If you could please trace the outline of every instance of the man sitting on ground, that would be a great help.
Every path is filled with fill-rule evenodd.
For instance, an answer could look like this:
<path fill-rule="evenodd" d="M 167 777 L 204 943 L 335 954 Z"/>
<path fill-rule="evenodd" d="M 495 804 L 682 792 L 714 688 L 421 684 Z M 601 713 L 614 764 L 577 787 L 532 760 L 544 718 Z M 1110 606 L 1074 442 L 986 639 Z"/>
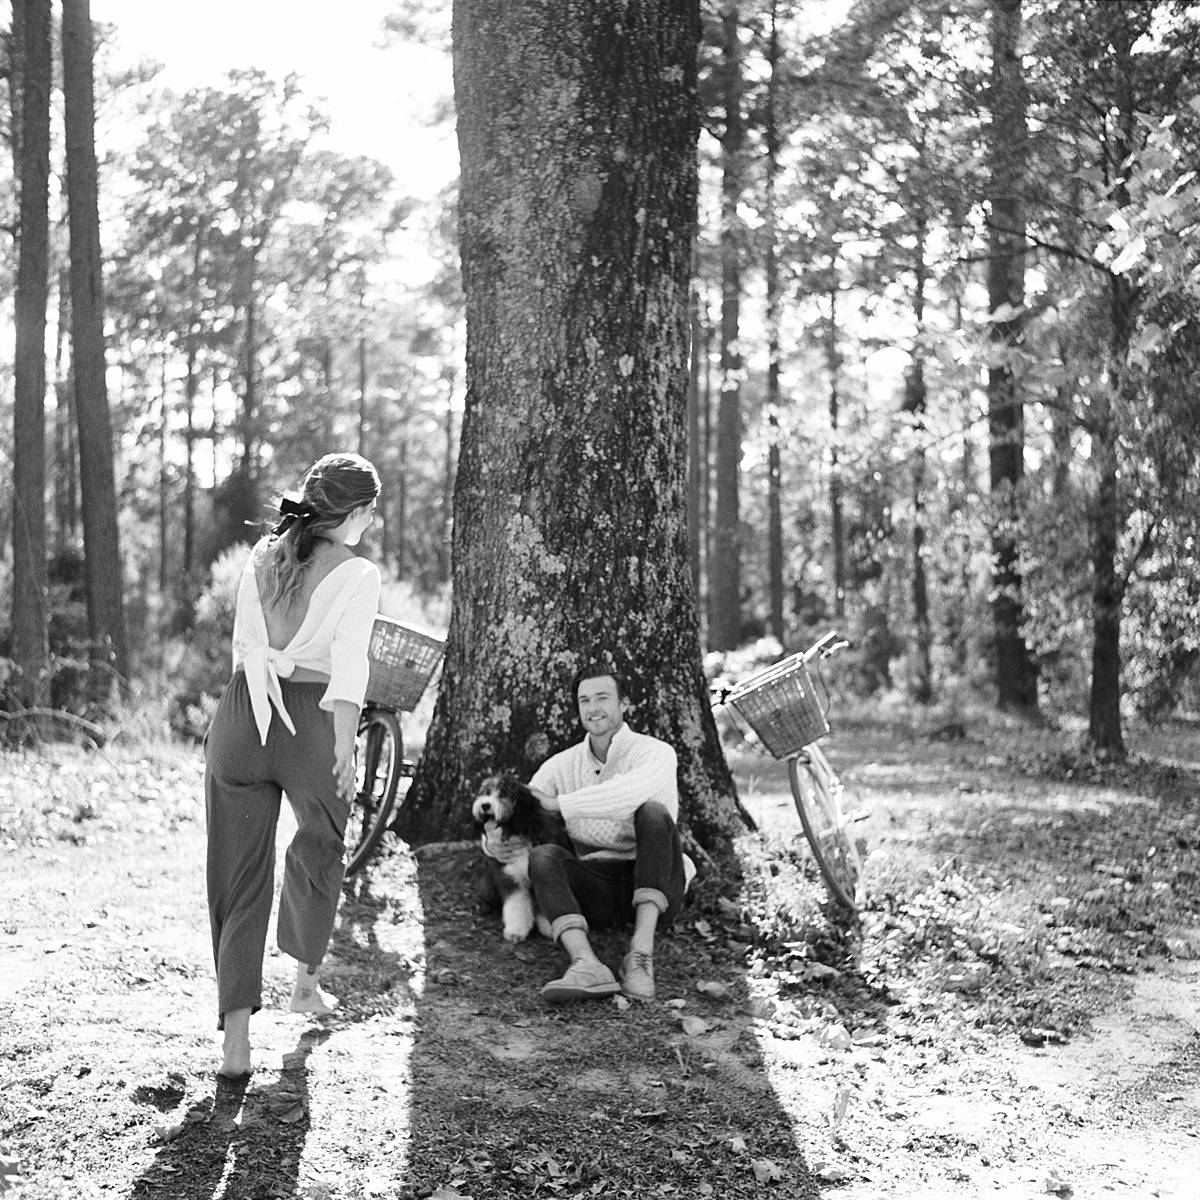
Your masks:
<path fill-rule="evenodd" d="M 619 990 L 631 999 L 652 1000 L 655 995 L 653 960 L 654 940 L 659 922 L 669 923 L 679 911 L 693 866 L 682 852 L 677 825 L 678 803 L 675 750 L 665 741 L 630 730 L 624 719 L 630 702 L 622 679 L 604 665 L 589 665 L 576 674 L 571 690 L 586 734 L 583 741 L 545 760 L 529 784 L 548 812 L 560 814 L 574 851 L 552 843 L 536 846 L 530 854 L 530 875 L 538 907 L 571 960 L 565 974 L 542 987 L 541 996 L 552 1003 L 612 995 Z M 620 983 L 595 953 L 588 938 L 589 929 L 623 925 L 633 921 L 632 945 L 621 966 Z"/>

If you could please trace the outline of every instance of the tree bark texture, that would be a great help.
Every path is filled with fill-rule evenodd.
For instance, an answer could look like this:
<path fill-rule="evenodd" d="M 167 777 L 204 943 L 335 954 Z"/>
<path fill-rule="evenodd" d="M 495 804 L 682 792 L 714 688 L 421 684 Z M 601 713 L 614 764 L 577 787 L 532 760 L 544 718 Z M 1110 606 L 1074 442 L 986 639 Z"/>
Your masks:
<path fill-rule="evenodd" d="M 13 58 L 20 65 L 9 82 L 12 95 L 21 97 L 13 107 L 20 114 L 19 153 L 20 200 L 17 280 L 16 284 L 14 377 L 12 658 L 19 672 L 15 685 L 20 703 L 32 707 L 42 704 L 48 663 L 46 596 L 47 582 L 45 485 L 46 479 L 46 340 L 48 293 L 48 204 L 51 68 L 51 0 L 14 0 L 14 24 L 21 41 Z"/>
<path fill-rule="evenodd" d="M 741 642 L 741 560 L 740 475 L 743 429 L 741 402 L 742 357 L 740 349 L 741 259 L 743 251 L 742 223 L 738 211 L 742 193 L 745 123 L 742 111 L 742 71 L 739 9 L 735 3 L 723 9 L 725 127 L 721 143 L 722 181 L 720 248 L 722 287 L 720 326 L 720 388 L 717 416 L 715 467 L 715 504 L 712 559 L 709 574 L 709 641 L 712 649 L 729 650 Z"/>
<path fill-rule="evenodd" d="M 462 176 L 460 234 L 467 317 L 467 392 L 454 506 L 454 600 L 440 695 L 400 833 L 412 842 L 466 833 L 470 798 L 485 772 L 505 767 L 528 774 L 522 747 L 529 734 L 542 730 L 556 750 L 582 737 L 568 681 L 583 662 L 601 657 L 628 677 L 635 704 L 629 724 L 670 741 L 678 751 L 683 820 L 702 847 L 722 845 L 737 823 L 732 784 L 719 747 L 702 674 L 686 529 L 686 421 L 688 296 L 695 217 L 697 110 L 695 75 L 699 22 L 695 0 L 645 0 L 641 4 L 455 0 L 454 63 Z"/>
<path fill-rule="evenodd" d="M 99 233 L 97 174 L 94 135 L 93 42 L 89 0 L 63 0 L 63 65 L 70 248 L 72 353 L 79 441 L 80 475 L 89 630 L 99 692 L 107 693 L 112 679 L 102 668 L 111 669 L 124 684 L 129 675 L 113 461 L 113 442 L 107 393 L 104 333 L 104 304 Z"/>
<path fill-rule="evenodd" d="M 706 352 L 701 322 L 699 295 L 693 287 L 689 296 L 689 336 L 688 422 L 687 426 L 688 448 L 687 489 L 689 557 L 692 573 L 693 589 L 698 599 L 702 596 L 703 576 L 702 543 L 702 524 L 703 518 L 702 489 L 704 485 L 702 426 L 702 355 Z"/>
<path fill-rule="evenodd" d="M 992 53 L 991 104 L 991 223 L 987 280 L 995 360 L 988 373 L 990 489 L 994 513 L 992 540 L 992 609 L 997 698 L 1001 710 L 1036 712 L 1038 672 L 1022 633 L 1024 617 L 1017 536 L 1020 490 L 1024 475 L 1024 413 L 1020 387 L 1012 364 L 1021 344 L 1025 295 L 1025 232 L 1023 174 L 1027 149 L 1025 96 L 1018 47 L 1021 24 L 1021 0 L 993 0 L 991 34 Z"/>

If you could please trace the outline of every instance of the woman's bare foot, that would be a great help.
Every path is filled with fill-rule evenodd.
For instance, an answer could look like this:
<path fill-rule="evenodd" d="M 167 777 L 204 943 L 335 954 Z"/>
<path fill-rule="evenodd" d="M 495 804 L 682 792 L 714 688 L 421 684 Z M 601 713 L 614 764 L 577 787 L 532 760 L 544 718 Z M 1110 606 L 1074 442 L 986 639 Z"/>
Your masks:
<path fill-rule="evenodd" d="M 317 971 L 299 963 L 298 970 L 290 1005 L 290 1011 L 321 1016 L 330 1014 L 335 1011 L 339 1003 L 338 999 L 323 991 L 319 986 Z"/>
<path fill-rule="evenodd" d="M 251 1046 L 249 1036 L 250 1009 L 242 1009 L 226 1013 L 224 1023 L 223 1059 L 219 1074 L 228 1078 L 234 1079 L 246 1076 L 251 1071 Z"/>

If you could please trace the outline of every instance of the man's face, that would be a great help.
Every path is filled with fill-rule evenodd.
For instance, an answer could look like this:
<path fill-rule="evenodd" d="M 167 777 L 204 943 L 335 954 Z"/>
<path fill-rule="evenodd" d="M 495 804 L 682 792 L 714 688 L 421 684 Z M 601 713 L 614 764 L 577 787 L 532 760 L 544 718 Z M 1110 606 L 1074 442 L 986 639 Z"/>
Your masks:
<path fill-rule="evenodd" d="M 615 679 L 611 676 L 605 675 L 580 681 L 577 692 L 577 702 L 581 722 L 588 733 L 599 738 L 610 735 L 618 729 L 623 720 L 625 705 L 621 699 Z"/>

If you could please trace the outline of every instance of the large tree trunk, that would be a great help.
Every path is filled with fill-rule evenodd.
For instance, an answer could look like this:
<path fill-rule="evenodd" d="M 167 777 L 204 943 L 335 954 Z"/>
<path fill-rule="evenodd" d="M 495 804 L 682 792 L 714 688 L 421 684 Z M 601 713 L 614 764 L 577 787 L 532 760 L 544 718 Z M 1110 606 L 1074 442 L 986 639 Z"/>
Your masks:
<path fill-rule="evenodd" d="M 687 425 L 688 449 L 687 490 L 687 517 L 689 553 L 694 591 L 700 603 L 703 584 L 702 537 L 703 508 L 702 489 L 704 482 L 702 428 L 702 390 L 704 343 L 700 314 L 699 293 L 693 288 L 689 295 L 689 328 L 690 332 Z"/>
<path fill-rule="evenodd" d="M 16 339 L 14 366 L 12 657 L 18 672 L 14 685 L 20 703 L 33 707 L 41 703 L 45 692 L 48 657 L 46 601 L 47 578 L 45 480 L 46 438 L 45 415 L 46 367 L 45 341 L 48 295 L 48 200 L 51 67 L 50 0 L 14 0 L 14 27 L 21 39 L 13 58 L 19 66 L 10 82 L 14 113 L 20 112 L 19 153 L 19 253 L 15 308 Z"/>
<path fill-rule="evenodd" d="M 468 832 L 470 794 L 487 770 L 510 767 L 527 771 L 522 748 L 529 733 L 543 730 L 557 749 L 581 737 L 568 680 L 583 661 L 603 656 L 628 676 L 636 703 L 630 724 L 672 742 L 678 752 L 683 819 L 705 849 L 724 848 L 737 819 L 730 778 L 718 745 L 703 677 L 686 530 L 687 313 L 696 191 L 698 10 L 695 0 L 647 0 L 627 6 L 524 0 L 455 0 L 454 62 L 462 177 L 460 230 L 467 317 L 467 398 L 455 495 L 453 608 L 440 694 L 401 833 L 416 842 Z"/>
<path fill-rule="evenodd" d="M 94 138 L 93 45 L 89 0 L 63 0 L 63 69 L 70 241 L 73 367 L 79 439 L 80 474 L 89 629 L 97 695 L 109 694 L 112 670 L 124 686 L 129 677 L 114 473 L 112 432 L 107 393 L 104 333 L 104 304 L 99 233 L 97 174 Z"/>
<path fill-rule="evenodd" d="M 741 641 L 741 541 L 739 484 L 742 443 L 741 380 L 743 361 L 739 346 L 741 288 L 742 227 L 738 209 L 742 193 L 744 122 L 742 111 L 742 73 L 739 12 L 737 3 L 724 6 L 722 17 L 724 36 L 723 86 L 726 123 L 722 140 L 722 188 L 720 245 L 722 292 L 720 327 L 720 393 L 718 402 L 715 465 L 716 495 L 713 543 L 709 574 L 709 643 L 713 649 L 733 650 Z"/>
<path fill-rule="evenodd" d="M 1023 404 L 1011 359 L 1018 351 L 1024 322 L 1021 315 L 1025 299 L 1025 238 L 1023 173 L 1027 148 L 1024 87 L 1018 50 L 1022 0 L 992 0 L 991 181 L 991 224 L 987 281 L 994 351 L 988 377 L 990 489 L 993 506 L 992 561 L 992 607 L 997 697 L 1000 709 L 1031 713 L 1037 710 L 1037 670 L 1022 633 L 1024 617 L 1017 537 L 1024 451 Z"/>

